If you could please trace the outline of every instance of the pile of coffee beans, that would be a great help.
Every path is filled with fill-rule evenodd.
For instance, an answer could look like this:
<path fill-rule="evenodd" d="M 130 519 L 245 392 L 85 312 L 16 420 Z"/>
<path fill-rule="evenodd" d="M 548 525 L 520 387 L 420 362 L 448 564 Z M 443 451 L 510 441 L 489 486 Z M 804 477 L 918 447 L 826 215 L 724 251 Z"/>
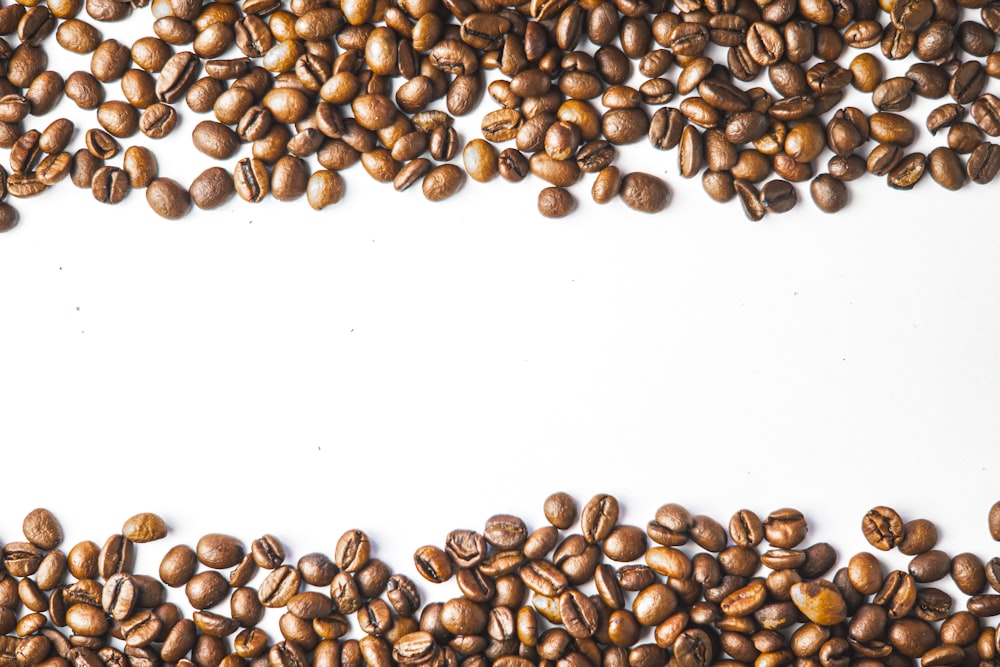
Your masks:
<path fill-rule="evenodd" d="M 864 536 L 877 551 L 894 550 L 911 557 L 907 569 L 887 571 L 874 553 L 856 553 L 838 570 L 836 548 L 824 542 L 804 546 L 808 522 L 797 509 L 780 508 L 762 518 L 751 510 L 738 510 L 725 525 L 673 503 L 660 507 L 645 527 L 622 523 L 616 498 L 599 493 L 580 508 L 570 495 L 555 492 L 543 504 L 547 524 L 532 531 L 520 517 L 502 514 L 488 518 L 482 531 L 462 529 L 451 531 L 441 544 L 417 548 L 412 561 L 418 577 L 434 583 L 453 580 L 460 594 L 443 602 L 424 603 L 415 581 L 374 556 L 370 538 L 360 529 L 342 534 L 330 556 L 315 551 L 288 563 L 283 542 L 269 534 L 247 543 L 228 534 L 204 534 L 193 547 L 180 543 L 165 552 L 156 577 L 133 572 L 137 546 L 167 537 L 167 524 L 155 513 L 136 514 L 102 545 L 86 540 L 62 552 L 63 529 L 47 509 L 33 510 L 22 523 L 25 540 L 5 544 L 0 585 L 0 663 L 6 667 L 608 667 L 878 667 L 990 667 L 1000 663 L 1000 634 L 988 619 L 1000 615 L 1000 556 L 986 562 L 970 552 L 952 556 L 936 548 L 939 534 L 932 522 L 918 518 L 905 522 L 891 507 L 873 507 L 860 521 Z M 270 608 L 281 613 L 275 638 L 260 626 Z M 933 583 L 949 577 L 966 598 L 960 603 Z M 989 532 L 1000 541 L 1000 501 L 989 510 Z M 169 590 L 182 588 L 191 614 L 167 599 Z"/>
<path fill-rule="evenodd" d="M 39 195 L 66 179 L 112 205 L 141 188 L 155 213 L 174 220 L 194 207 L 215 209 L 235 196 L 248 202 L 302 198 L 317 210 L 337 203 L 345 193 L 341 172 L 358 163 L 374 179 L 402 191 L 419 182 L 428 200 L 444 201 L 467 182 L 534 178 L 541 184 L 537 207 L 544 216 L 565 216 L 577 206 L 569 188 L 589 174 L 593 200 L 603 204 L 617 198 L 636 211 L 659 212 L 670 203 L 671 190 L 661 177 L 616 167 L 617 146 L 646 142 L 656 150 L 673 151 L 680 176 L 700 179 L 714 201 L 738 200 L 751 220 L 792 209 L 800 199 L 795 183 L 809 183 L 810 196 L 821 211 L 836 212 L 849 203 L 847 182 L 872 173 L 898 189 L 910 189 L 926 175 L 946 189 L 991 182 L 1000 170 L 1000 147 L 986 138 L 1000 135 L 1000 99 L 986 90 L 990 78 L 1000 76 L 1000 0 L 410 0 L 44 0 L 19 0 L 0 9 L 0 147 L 11 150 L 0 179 L 0 231 L 14 227 L 19 215 L 7 200 Z M 165 174 L 148 145 L 121 146 L 139 134 L 152 141 L 169 140 L 187 112 L 204 117 L 189 132 L 195 148 L 209 158 L 228 163 L 199 173 L 186 185 Z M 125 45 L 101 29 L 148 6 L 154 34 Z M 53 40 L 68 53 L 89 58 L 89 68 L 66 73 L 49 69 L 46 45 Z M 97 118 L 88 128 L 65 118 L 45 118 L 65 97 Z M 476 136 L 461 137 L 454 121 L 480 108 L 490 96 Z M 905 115 L 917 97 L 942 101 L 923 122 Z M 913 149 L 921 125 L 946 141 L 926 153 Z M 871 109 L 840 105 L 849 89 L 871 97 Z M 886 65 L 911 61 L 905 73 L 889 77 Z"/>

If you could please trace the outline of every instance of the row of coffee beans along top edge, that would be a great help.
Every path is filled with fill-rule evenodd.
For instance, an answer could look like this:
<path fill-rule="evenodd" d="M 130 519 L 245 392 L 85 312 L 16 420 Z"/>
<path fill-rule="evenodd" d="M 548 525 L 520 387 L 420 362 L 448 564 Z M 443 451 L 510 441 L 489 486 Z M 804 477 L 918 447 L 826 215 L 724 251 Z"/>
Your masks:
<path fill-rule="evenodd" d="M 896 189 L 911 189 L 926 175 L 946 189 L 992 182 L 1000 168 L 1000 148 L 986 138 L 1000 135 L 1000 100 L 985 88 L 1000 72 L 1000 53 L 994 52 L 1000 28 L 1000 3 L 983 0 L 663 0 L 314 0 L 219 2 L 190 0 L 23 0 L 0 9 L 0 146 L 11 150 L 0 180 L 0 231 L 15 227 L 19 215 L 7 198 L 37 197 L 67 178 L 102 202 L 114 205 L 139 188 L 156 214 L 175 220 L 196 207 L 214 209 L 235 196 L 249 202 L 305 198 L 315 210 L 338 203 L 345 193 L 342 172 L 357 163 L 375 180 L 403 190 L 419 182 L 428 200 L 443 201 L 473 181 L 539 179 L 538 211 L 559 218 L 577 208 L 570 188 L 589 175 L 596 203 L 620 199 L 631 209 L 655 214 L 668 206 L 673 193 L 662 177 L 642 172 L 624 172 L 615 165 L 618 146 L 645 141 L 654 149 L 673 151 L 682 178 L 701 176 L 704 189 L 714 201 L 738 200 L 750 220 L 790 210 L 799 202 L 797 183 L 809 183 L 810 196 L 821 211 L 836 212 L 849 203 L 847 182 L 874 173 Z M 236 164 L 210 167 L 186 185 L 165 174 L 148 146 L 120 144 L 140 134 L 154 141 L 173 138 L 184 104 L 193 114 L 213 114 L 190 133 L 195 147 L 210 158 Z M 155 33 L 126 46 L 80 16 L 102 23 L 118 21 L 148 4 Z M 920 125 L 904 113 L 916 98 L 945 99 L 923 123 L 931 135 L 946 130 L 946 142 L 927 153 L 911 149 Z M 63 117 L 29 128 L 30 119 L 44 119 L 64 97 L 96 116 L 96 125 L 85 129 Z M 89 71 L 49 71 L 45 46 L 52 41 L 71 53 L 90 57 Z M 496 108 L 483 114 L 478 137 L 461 138 L 454 121 L 478 109 L 487 93 Z M 871 96 L 872 111 L 839 106 L 849 87 Z M 904 76 L 885 76 L 885 61 L 913 60 Z M 120 85 L 122 99 L 106 99 L 111 85 Z M 846 48 L 862 51 L 842 66 Z M 78 133 L 86 146 L 69 148 Z M 821 174 L 816 164 L 831 154 Z"/>

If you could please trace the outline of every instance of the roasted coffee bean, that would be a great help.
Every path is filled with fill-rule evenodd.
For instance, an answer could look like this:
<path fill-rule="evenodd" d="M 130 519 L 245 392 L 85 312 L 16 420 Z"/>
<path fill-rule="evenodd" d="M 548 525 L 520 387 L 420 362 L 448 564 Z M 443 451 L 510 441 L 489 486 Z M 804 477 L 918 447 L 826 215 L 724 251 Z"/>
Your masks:
<path fill-rule="evenodd" d="M 290 201 L 298 198 L 305 194 L 309 176 L 309 169 L 307 163 L 302 159 L 289 154 L 279 158 L 273 166 L 270 177 L 270 187 L 272 196 L 281 201 Z M 283 553 L 280 561 L 272 553 L 267 562 L 272 563 L 278 561 L 275 567 L 283 560 Z M 294 568 L 290 568 L 292 572 L 297 572 Z"/>
<path fill-rule="evenodd" d="M 206 120 L 199 123 L 192 132 L 192 141 L 198 150 L 212 158 L 221 160 L 231 158 L 240 147 L 240 139 L 234 130 L 226 125 L 215 121 Z"/>
<path fill-rule="evenodd" d="M 122 91 L 126 99 L 130 104 L 138 109 L 145 109 L 156 102 L 155 89 L 155 80 L 152 75 L 145 71 L 138 69 L 129 69 L 123 76 L 120 83 Z"/>
<path fill-rule="evenodd" d="M 950 190 L 958 190 L 964 184 L 966 177 L 964 165 L 955 151 L 947 147 L 938 146 L 928 154 L 927 167 L 933 180 L 943 187 Z"/>
<path fill-rule="evenodd" d="M 119 533 L 109 537 L 101 549 L 98 558 L 98 570 L 101 576 L 106 579 L 119 572 L 130 572 L 134 563 L 134 544 Z M 104 182 L 101 187 L 101 191 L 111 199 L 117 198 L 120 191 L 124 190 L 121 197 L 127 194 L 128 186 L 127 176 L 121 169 L 117 171 L 104 171 Z M 97 142 L 101 134 L 95 133 L 95 146 L 101 145 Z M 113 139 L 114 149 L 112 154 L 117 152 L 118 148 Z M 120 180 L 124 182 L 124 186 L 119 185 Z M 101 200 L 98 196 L 95 188 L 95 197 Z M 92 145 L 88 140 L 88 149 Z M 101 155 L 94 155 L 98 157 L 106 157 Z M 116 203 L 114 200 L 106 203 Z M 106 190 L 103 186 L 110 186 Z M 110 138 L 105 135 L 105 139 Z"/>
<path fill-rule="evenodd" d="M 963 118 L 966 114 L 966 110 L 964 106 L 954 103 L 947 103 L 936 108 L 927 116 L 926 126 L 933 136 L 941 128 L 950 127 Z"/>
<path fill-rule="evenodd" d="M 983 184 L 991 182 L 1000 170 L 1000 147 L 990 142 L 983 142 L 973 150 L 966 163 L 966 171 L 970 181 L 979 184 Z"/>
<path fill-rule="evenodd" d="M 848 192 L 844 183 L 827 174 L 821 174 L 811 181 L 810 192 L 814 202 L 821 211 L 828 213 L 834 213 L 845 207 L 848 202 Z"/>
<path fill-rule="evenodd" d="M 979 61 L 971 60 L 963 63 L 956 69 L 949 82 L 948 92 L 957 103 L 962 104 L 972 103 L 982 92 L 986 82 L 986 73 Z"/>
<path fill-rule="evenodd" d="M 185 593 L 190 604 L 196 609 L 206 609 L 216 605 L 224 599 L 229 591 L 229 583 L 218 571 L 211 570 L 196 574 L 185 583 Z"/>
<path fill-rule="evenodd" d="M 945 552 L 937 550 L 930 550 L 913 557 L 907 569 L 917 582 L 925 583 L 939 580 L 948 575 L 951 569 L 951 560 Z"/>
<path fill-rule="evenodd" d="M 617 500 L 613 496 L 601 494 L 593 497 L 584 506 L 581 512 L 581 528 L 584 538 L 589 542 L 597 542 L 603 540 L 609 535 L 618 519 L 619 509 Z"/>
<path fill-rule="evenodd" d="M 886 579 L 884 584 L 873 599 L 873 603 L 884 608 L 888 618 L 897 618 L 903 616 L 912 609 L 916 599 L 915 594 L 916 588 L 911 577 L 897 570 L 890 573 Z"/>
<path fill-rule="evenodd" d="M 197 568 L 198 559 L 193 549 L 185 545 L 179 545 L 171 548 L 164 556 L 159 567 L 160 580 L 169 586 L 176 587 L 186 584 L 194 574 Z"/>
<path fill-rule="evenodd" d="M 175 54 L 165 63 L 157 79 L 155 92 L 159 101 L 170 104 L 179 100 L 197 79 L 201 66 L 201 60 L 192 52 L 183 51 Z"/>
<path fill-rule="evenodd" d="M 122 169 L 111 166 L 103 166 L 94 173 L 91 187 L 94 198 L 102 203 L 117 204 L 124 200 L 130 189 L 128 175 Z M 118 567 L 113 569 L 103 570 L 111 574 L 119 573 Z M 91 627 L 91 631 L 95 632 L 101 626 L 98 624 Z M 73 608 L 67 611 L 68 616 Z M 125 540 L 120 536 L 116 536 L 120 539 Z M 107 568 L 113 568 L 109 564 Z M 81 605 L 73 605 L 77 608 Z"/>
<path fill-rule="evenodd" d="M 270 186 L 270 178 L 265 164 L 262 160 L 255 158 L 243 158 L 237 164 L 233 174 L 233 183 L 236 194 L 245 201 L 252 203 L 257 203 L 263 200 L 269 192 Z M 283 599 L 287 601 L 295 592 L 287 590 L 281 593 L 281 582 L 268 576 L 266 581 L 270 580 L 267 588 L 261 587 L 261 602 L 268 606 L 282 606 L 277 602 Z M 241 552 L 243 545 L 239 545 Z"/>
<path fill-rule="evenodd" d="M 765 539 L 774 547 L 782 549 L 791 549 L 804 539 L 808 526 L 801 512 L 790 508 L 783 508 L 770 513 L 764 522 Z"/>
<path fill-rule="evenodd" d="M 545 217 L 552 218 L 560 218 L 565 217 L 571 213 L 576 207 L 576 201 L 572 194 L 564 188 L 556 186 L 548 186 L 539 192 L 537 205 L 539 213 Z"/>
<path fill-rule="evenodd" d="M 956 585 L 966 595 L 976 595 L 982 592 L 986 585 L 985 570 L 982 560 L 974 554 L 966 552 L 952 557 L 951 575 Z"/>
<path fill-rule="evenodd" d="M 922 153 L 917 152 L 905 156 L 889 173 L 887 177 L 887 182 L 892 188 L 904 190 L 910 189 L 916 185 L 925 172 L 926 168 L 926 156 Z"/>
<path fill-rule="evenodd" d="M 195 177 L 187 191 L 191 194 L 191 200 L 197 208 L 209 210 L 221 206 L 231 199 L 236 192 L 232 174 L 221 167 L 210 167 Z M 181 581 L 186 573 L 189 579 L 191 575 L 185 570 L 178 573 L 178 583 L 163 582 L 173 586 L 180 586 L 188 580 Z M 194 572 L 195 563 L 191 563 L 191 573 Z M 163 578 L 162 569 L 159 577 Z"/>
<path fill-rule="evenodd" d="M 435 546 L 429 545 L 417 550 L 414 554 L 414 562 L 419 573 L 426 579 L 434 583 L 440 583 L 449 579 L 453 573 L 452 564 L 446 552 Z M 437 175 L 434 180 L 435 194 L 438 188 L 443 188 L 446 193 L 453 185 L 455 189 L 441 197 L 442 200 L 455 192 L 460 185 L 454 185 L 455 178 L 449 169 Z M 432 201 L 440 201 L 440 199 L 435 199 L 428 195 Z"/>
<path fill-rule="evenodd" d="M 798 199 L 796 190 L 792 184 L 780 179 L 775 179 L 764 184 L 760 191 L 760 202 L 765 211 L 772 213 L 783 213 L 791 210 L 797 203 Z M 810 566 L 814 559 L 810 557 L 803 568 Z M 822 574 L 826 567 L 817 574 Z"/>
<path fill-rule="evenodd" d="M 161 139 L 171 133 L 178 123 L 178 117 L 176 112 L 171 106 L 161 103 L 153 103 L 142 112 L 139 119 L 139 130 L 146 136 L 153 139 Z"/>
<path fill-rule="evenodd" d="M 244 546 L 237 538 L 221 534 L 213 533 L 205 535 L 198 540 L 195 550 L 198 559 L 202 564 L 215 569 L 224 569 L 237 565 L 244 556 Z"/>

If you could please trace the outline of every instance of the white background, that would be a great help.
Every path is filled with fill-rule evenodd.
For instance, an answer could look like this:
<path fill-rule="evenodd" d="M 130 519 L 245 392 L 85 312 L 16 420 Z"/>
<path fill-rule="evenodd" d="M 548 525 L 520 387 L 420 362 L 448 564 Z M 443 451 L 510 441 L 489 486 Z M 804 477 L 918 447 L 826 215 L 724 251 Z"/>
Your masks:
<path fill-rule="evenodd" d="M 271 531 L 287 542 L 293 557 L 318 549 L 330 553 L 340 532 L 359 525 L 371 533 L 379 555 L 414 578 L 410 555 L 421 543 L 440 543 L 452 527 L 478 527 L 494 512 L 518 512 L 536 528 L 545 496 L 562 488 L 584 500 L 599 491 L 615 493 L 623 502 L 623 521 L 643 525 L 662 502 L 676 501 L 725 521 L 735 509 L 798 506 L 811 519 L 810 541 L 828 540 L 844 555 L 864 547 L 859 519 L 873 504 L 893 504 L 907 519 L 923 515 L 941 525 L 943 548 L 992 556 L 985 512 L 1000 495 L 996 457 L 1000 396 L 1000 244 L 995 185 L 949 194 L 925 178 L 912 193 L 893 192 L 872 176 L 851 185 L 852 203 L 840 215 L 824 215 L 806 200 L 794 212 L 751 224 L 736 204 L 718 205 L 677 175 L 675 153 L 655 153 L 644 143 L 623 151 L 622 166 L 661 174 L 674 188 L 673 202 L 662 215 L 636 215 L 617 201 L 602 208 L 589 201 L 589 178 L 573 188 L 581 209 L 567 220 L 544 220 L 534 210 L 539 182 L 469 184 L 451 202 L 429 205 L 417 189 L 399 195 L 352 167 L 344 201 L 318 214 L 300 202 L 251 205 L 238 201 L 170 223 L 151 215 L 140 192 L 118 206 L 102 206 L 67 181 L 38 199 L 19 203 L 22 224 L 0 240 L 0 438 L 5 462 L 0 541 L 18 540 L 21 517 L 36 505 L 50 506 L 66 525 L 67 547 L 79 539 L 102 540 L 135 511 L 163 513 L 174 530 L 169 541 L 140 548 L 150 573 L 168 546 L 216 530 L 248 539 Z M 211 162 L 185 145 L 196 118 L 182 105 L 182 123 L 169 141 L 153 143 L 163 174 L 187 183 Z M 75 117 L 81 130 L 94 122 L 65 99 L 38 127 L 63 114 Z M 86 57 L 64 62 L 52 55 L 53 68 L 87 68 Z M 148 35 L 148 15 L 126 26 Z M 923 136 L 917 148 L 926 151 L 943 140 Z M 918 121 L 935 104 L 924 102 L 911 112 Z"/>

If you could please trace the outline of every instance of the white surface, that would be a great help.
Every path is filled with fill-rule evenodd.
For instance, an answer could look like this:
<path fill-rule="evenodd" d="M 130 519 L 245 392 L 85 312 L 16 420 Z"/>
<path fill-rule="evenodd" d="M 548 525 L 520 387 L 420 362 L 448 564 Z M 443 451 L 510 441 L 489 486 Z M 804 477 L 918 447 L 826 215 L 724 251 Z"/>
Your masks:
<path fill-rule="evenodd" d="M 17 540 L 22 515 L 36 505 L 50 506 L 67 526 L 68 540 L 103 539 L 136 510 L 159 510 L 174 528 L 169 544 L 219 529 L 249 539 L 270 530 L 289 542 L 293 554 L 331 549 L 342 530 L 361 525 L 374 536 L 379 555 L 413 577 L 409 554 L 456 526 L 477 527 L 493 512 L 514 511 L 540 526 L 542 499 L 559 488 L 585 499 L 597 491 L 615 492 L 625 505 L 623 520 L 642 525 L 662 502 L 677 501 L 724 521 L 740 506 L 766 512 L 790 504 L 807 512 L 813 527 L 809 541 L 829 540 L 845 555 L 865 546 L 858 530 L 861 514 L 876 503 L 895 505 L 908 519 L 922 515 L 941 524 L 944 549 L 991 555 L 984 514 L 996 497 L 1000 346 L 997 184 L 947 194 L 926 178 L 912 193 L 895 193 L 871 176 L 851 185 L 852 205 L 838 216 L 821 215 L 808 200 L 791 213 L 748 223 L 736 203 L 718 205 L 676 174 L 676 155 L 653 152 L 645 143 L 624 152 L 622 166 L 666 175 L 676 194 L 663 215 L 639 216 L 617 202 L 602 208 L 589 202 L 589 178 L 572 189 L 581 201 L 579 214 L 559 222 L 540 218 L 534 210 L 538 182 L 470 184 L 452 201 L 431 206 L 416 189 L 402 194 L 373 183 L 358 165 L 345 174 L 348 196 L 337 206 L 316 214 L 303 202 L 251 206 L 235 199 L 222 209 L 169 223 L 150 214 L 139 192 L 117 207 L 103 207 L 67 182 L 42 198 L 20 203 L 22 225 L 0 238 L 0 437 L 7 463 L 0 541 Z M 148 142 L 161 158 L 161 173 L 185 182 L 211 163 L 185 144 L 198 119 L 181 104 L 182 122 L 171 142 Z M 154 565 L 168 544 L 143 547 Z M 148 15 L 125 25 L 148 35 Z M 66 99 L 45 121 L 75 111 Z M 60 72 L 87 66 L 81 56 Z M 932 103 L 911 112 L 921 120 Z"/>

